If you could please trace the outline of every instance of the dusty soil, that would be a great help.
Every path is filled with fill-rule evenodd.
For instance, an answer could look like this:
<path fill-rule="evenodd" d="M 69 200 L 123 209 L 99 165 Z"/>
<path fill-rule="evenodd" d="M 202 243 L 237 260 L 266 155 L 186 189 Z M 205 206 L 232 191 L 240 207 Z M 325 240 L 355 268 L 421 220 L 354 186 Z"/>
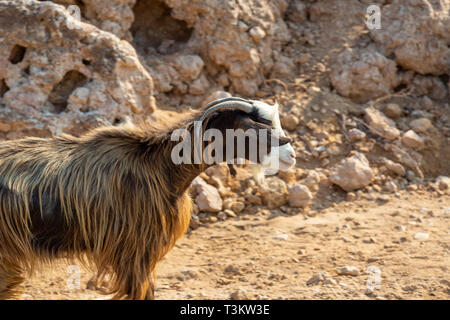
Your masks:
<path fill-rule="evenodd" d="M 268 210 L 261 209 L 255 215 L 245 215 L 224 221 L 205 225 L 186 234 L 176 245 L 159 266 L 156 299 L 228 299 L 233 293 L 238 297 L 253 299 L 450 299 L 450 257 L 450 196 L 418 192 L 411 193 L 401 192 L 387 201 L 362 199 L 354 202 L 343 202 L 318 212 L 314 216 L 303 214 L 288 216 L 270 214 Z M 81 289 L 68 289 L 72 273 L 65 263 L 58 261 L 55 265 L 42 269 L 22 286 L 24 291 L 21 299 L 104 299 L 109 297 L 86 287 L 91 274 L 81 269 Z M 354 265 L 360 272 L 358 276 L 338 275 L 337 268 Z M 307 285 L 308 280 L 321 271 L 328 274 L 324 282 Z M 380 274 L 379 287 L 371 292 L 367 292 L 367 283 L 373 280 Z M 417 233 L 427 233 L 430 237 L 426 240 L 414 239 Z"/>

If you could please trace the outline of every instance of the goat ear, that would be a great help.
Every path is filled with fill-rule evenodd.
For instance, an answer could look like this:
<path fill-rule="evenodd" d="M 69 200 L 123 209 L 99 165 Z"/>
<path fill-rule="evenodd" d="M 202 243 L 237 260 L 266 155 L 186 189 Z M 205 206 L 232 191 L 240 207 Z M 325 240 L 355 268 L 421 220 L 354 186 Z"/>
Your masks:
<path fill-rule="evenodd" d="M 292 142 L 292 139 L 287 137 L 280 137 L 278 138 L 279 142 L 279 146 L 281 146 Z"/>

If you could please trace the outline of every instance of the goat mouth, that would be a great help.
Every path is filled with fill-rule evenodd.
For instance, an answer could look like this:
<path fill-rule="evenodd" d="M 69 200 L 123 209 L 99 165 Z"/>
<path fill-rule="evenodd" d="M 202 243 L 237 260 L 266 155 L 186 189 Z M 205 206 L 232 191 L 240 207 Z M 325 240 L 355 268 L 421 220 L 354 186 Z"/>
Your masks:
<path fill-rule="evenodd" d="M 289 167 L 295 164 L 295 160 L 293 160 L 289 162 L 282 159 L 279 159 L 280 163 L 281 163 Z"/>

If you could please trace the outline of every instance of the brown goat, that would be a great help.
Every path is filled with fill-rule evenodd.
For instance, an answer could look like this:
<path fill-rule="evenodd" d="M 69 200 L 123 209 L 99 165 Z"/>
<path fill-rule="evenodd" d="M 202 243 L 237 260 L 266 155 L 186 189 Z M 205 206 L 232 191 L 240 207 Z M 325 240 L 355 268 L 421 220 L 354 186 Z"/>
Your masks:
<path fill-rule="evenodd" d="M 193 123 L 203 115 L 196 110 L 174 124 L 154 125 L 144 122 L 133 125 L 109 126 L 95 129 L 80 137 L 65 135 L 49 138 L 28 138 L 0 143 L 0 298 L 13 297 L 17 292 L 17 287 L 29 273 L 43 262 L 49 262 L 58 257 L 77 259 L 92 270 L 98 270 L 98 278 L 103 277 L 107 273 L 111 275 L 111 293 L 115 294 L 114 298 L 145 299 L 154 299 L 155 266 L 172 247 L 177 239 L 184 234 L 189 224 L 191 212 L 191 200 L 186 191 L 194 178 L 209 166 L 204 163 L 175 165 L 171 160 L 171 150 L 178 142 L 170 140 L 172 131 L 183 127 L 193 132 Z M 216 128 L 223 132 L 227 129 L 270 128 L 266 121 L 259 118 L 257 112 L 248 114 L 241 110 L 218 110 L 209 116 L 203 129 Z M 289 139 L 280 137 L 280 145 L 287 144 Z"/>

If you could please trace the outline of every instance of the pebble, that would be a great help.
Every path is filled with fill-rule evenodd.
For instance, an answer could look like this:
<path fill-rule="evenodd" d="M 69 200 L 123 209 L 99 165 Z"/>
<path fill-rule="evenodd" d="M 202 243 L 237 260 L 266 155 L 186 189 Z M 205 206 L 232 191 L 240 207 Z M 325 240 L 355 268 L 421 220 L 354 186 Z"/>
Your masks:
<path fill-rule="evenodd" d="M 356 194 L 352 192 L 347 192 L 346 196 L 346 200 L 349 201 L 354 201 L 356 198 Z"/>
<path fill-rule="evenodd" d="M 429 119 L 425 118 L 421 118 L 414 120 L 409 123 L 411 129 L 412 129 L 417 132 L 421 132 L 421 133 L 425 132 L 429 129 L 433 127 L 432 123 Z"/>
<path fill-rule="evenodd" d="M 307 286 L 314 285 L 320 284 L 319 283 L 324 281 L 328 278 L 328 274 L 325 272 L 319 272 L 321 273 L 314 274 L 306 283 Z"/>
<path fill-rule="evenodd" d="M 422 148 L 424 146 L 425 140 L 425 139 L 421 137 L 412 130 L 409 130 L 403 134 L 402 139 L 402 143 L 407 146 L 414 149 Z"/>
<path fill-rule="evenodd" d="M 384 114 L 385 114 L 390 118 L 394 119 L 398 118 L 402 115 L 403 111 L 401 107 L 397 104 L 395 103 L 390 103 L 386 105 L 384 109 Z"/>
<path fill-rule="evenodd" d="M 427 240 L 429 238 L 429 234 L 427 233 L 419 232 L 414 235 L 414 239 L 417 240 Z"/>
<path fill-rule="evenodd" d="M 299 123 L 299 118 L 294 115 L 288 115 L 283 118 L 282 118 L 281 122 L 283 127 L 284 128 L 290 131 L 294 131 L 297 127 Z"/>
<path fill-rule="evenodd" d="M 241 273 L 239 271 L 239 267 L 234 265 L 228 265 L 224 270 L 225 273 L 237 274 Z"/>
<path fill-rule="evenodd" d="M 278 234 L 280 235 L 276 235 L 272 237 L 272 239 L 277 240 L 282 240 L 284 241 L 288 239 L 289 238 L 288 234 Z"/>
<path fill-rule="evenodd" d="M 289 193 L 288 197 L 289 205 L 292 207 L 305 207 L 309 205 L 313 197 L 310 190 L 309 190 L 307 186 L 300 184 L 296 184 L 291 187 L 289 187 Z"/>
<path fill-rule="evenodd" d="M 397 192 L 398 188 L 394 181 L 389 181 L 385 183 L 383 187 L 383 190 L 390 193 L 394 193 Z"/>
<path fill-rule="evenodd" d="M 233 300 L 245 300 L 249 299 L 247 292 L 244 289 L 240 288 L 232 293 L 231 292 L 230 299 Z"/>
<path fill-rule="evenodd" d="M 361 273 L 360 272 L 355 266 L 345 266 L 337 269 L 337 273 L 340 275 L 344 275 L 357 276 Z"/>
<path fill-rule="evenodd" d="M 354 128 L 348 131 L 348 137 L 351 142 L 356 141 L 364 139 L 366 136 L 366 134 L 360 130 L 355 128 Z"/>

